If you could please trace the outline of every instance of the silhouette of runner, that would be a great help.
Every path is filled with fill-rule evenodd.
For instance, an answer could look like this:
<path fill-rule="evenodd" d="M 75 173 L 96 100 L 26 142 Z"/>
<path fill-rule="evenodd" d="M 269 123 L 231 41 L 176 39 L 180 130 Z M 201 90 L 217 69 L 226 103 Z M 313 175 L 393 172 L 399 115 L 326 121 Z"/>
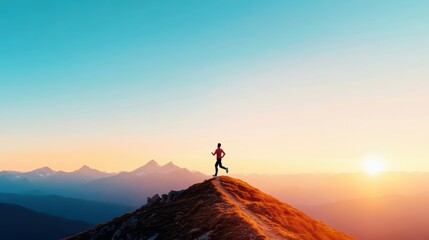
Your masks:
<path fill-rule="evenodd" d="M 217 154 L 216 155 L 217 160 L 215 166 L 215 171 L 216 171 L 214 175 L 212 176 L 216 177 L 218 172 L 218 165 L 221 168 L 226 170 L 226 173 L 228 173 L 228 167 L 223 167 L 221 162 L 223 157 L 226 155 L 224 151 L 219 147 L 221 147 L 221 143 L 218 143 L 217 148 L 214 152 L 211 152 L 212 156 L 213 155 Z"/>

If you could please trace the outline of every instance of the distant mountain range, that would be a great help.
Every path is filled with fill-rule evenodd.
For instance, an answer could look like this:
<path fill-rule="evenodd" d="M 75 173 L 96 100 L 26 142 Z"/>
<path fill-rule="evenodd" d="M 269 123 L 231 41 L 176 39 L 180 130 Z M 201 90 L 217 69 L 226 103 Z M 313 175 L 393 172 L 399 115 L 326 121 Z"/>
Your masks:
<path fill-rule="evenodd" d="M 347 240 L 352 238 L 322 222 L 313 219 L 302 212 L 268 195 L 240 180 L 228 177 L 217 177 L 194 185 L 183 191 L 173 192 L 161 196 L 157 195 L 152 196 L 148 204 L 135 211 L 116 218 L 111 221 L 70 237 L 68 240 L 109 239 L 192 239 L 200 240 L 215 239 L 247 239 L 262 240 L 266 239 L 279 240 L 289 239 L 294 240 L 320 240 L 324 239 Z"/>
<path fill-rule="evenodd" d="M 53 190 L 60 193 L 65 189 L 66 193 L 69 188 L 77 188 L 91 181 L 114 175 L 113 173 L 108 173 L 89 168 L 86 164 L 74 172 L 55 171 L 48 167 L 44 167 L 28 172 L 6 171 L 0 171 L 0 192 L 23 193 L 52 193 Z"/>
<path fill-rule="evenodd" d="M 52 194 L 82 199 L 107 202 L 112 202 L 124 205 L 136 207 L 146 203 L 147 197 L 155 193 L 168 191 L 172 189 L 183 189 L 194 183 L 208 178 L 206 175 L 183 168 L 177 166 L 171 162 L 162 166 L 153 160 L 130 172 L 123 172 L 116 174 L 103 172 L 84 166 L 73 172 L 54 171 L 48 167 L 41 168 L 28 172 L 4 171 L 0 172 L 0 192 L 10 193 L 48 195 Z"/>
<path fill-rule="evenodd" d="M 156 162 L 152 160 L 143 166 L 131 172 L 123 172 L 116 175 L 99 179 L 86 184 L 84 195 L 94 195 L 99 198 L 118 203 L 135 206 L 140 206 L 146 202 L 147 197 L 160 192 L 167 192 L 173 189 L 184 189 L 195 183 L 210 178 L 202 173 L 191 171 L 185 168 L 181 168 L 175 165 L 171 162 L 165 165 L 161 166 Z"/>
<path fill-rule="evenodd" d="M 34 183 L 43 182 L 47 180 L 60 180 L 61 183 L 68 182 L 87 182 L 101 178 L 110 176 L 115 174 L 111 173 L 102 172 L 98 170 L 90 168 L 86 164 L 80 168 L 72 172 L 55 171 L 48 167 L 44 167 L 28 172 L 8 171 L 4 171 L 0 172 L 0 176 L 2 176 L 12 181 L 18 181 L 24 179 Z"/>
<path fill-rule="evenodd" d="M 90 227 L 90 224 L 80 221 L 71 220 L 42 213 L 37 212 L 23 207 L 11 204 L 0 203 L 0 239 L 27 240 L 29 239 L 34 240 L 54 240 L 62 238 L 81 231 Z"/>

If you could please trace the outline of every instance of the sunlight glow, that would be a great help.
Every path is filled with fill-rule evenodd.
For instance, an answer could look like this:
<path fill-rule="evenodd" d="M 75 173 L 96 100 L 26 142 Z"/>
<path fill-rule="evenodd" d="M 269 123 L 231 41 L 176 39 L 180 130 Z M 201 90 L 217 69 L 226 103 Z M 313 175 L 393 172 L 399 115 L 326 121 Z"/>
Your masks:
<path fill-rule="evenodd" d="M 377 155 L 371 155 L 366 158 L 364 164 L 364 171 L 371 175 L 376 175 L 380 173 L 380 172 L 384 170 L 383 158 Z"/>

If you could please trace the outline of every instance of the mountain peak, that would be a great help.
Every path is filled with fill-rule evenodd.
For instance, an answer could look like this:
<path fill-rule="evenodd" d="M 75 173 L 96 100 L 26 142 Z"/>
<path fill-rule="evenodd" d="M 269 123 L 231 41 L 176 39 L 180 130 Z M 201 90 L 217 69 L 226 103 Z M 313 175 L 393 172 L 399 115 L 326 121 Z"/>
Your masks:
<path fill-rule="evenodd" d="M 163 166 L 177 166 L 171 161 L 166 164 Z"/>
<path fill-rule="evenodd" d="M 85 165 L 84 165 L 78 169 L 73 172 L 76 173 L 85 173 L 90 174 L 94 173 L 94 174 L 98 173 L 102 173 L 102 172 L 96 169 L 90 168 L 89 166 Z"/>
<path fill-rule="evenodd" d="M 160 167 L 160 166 L 156 161 L 152 159 L 153 160 L 151 160 L 144 165 L 145 166 L 150 167 L 148 166 L 153 166 Z"/>
<path fill-rule="evenodd" d="M 161 167 L 164 173 L 169 173 L 174 171 L 181 170 L 181 168 L 176 165 L 171 161 Z"/>
<path fill-rule="evenodd" d="M 194 185 L 183 191 L 173 192 L 161 196 L 157 194 L 153 197 L 148 199 L 149 203 L 134 212 L 119 217 L 105 224 L 99 225 L 91 229 L 69 238 L 73 240 L 97 238 L 104 239 L 128 237 L 134 239 L 146 238 L 155 239 L 248 239 L 313 239 L 353 239 L 345 234 L 330 227 L 322 222 L 313 219 L 296 209 L 255 188 L 240 180 L 228 177 L 217 177 Z"/>
<path fill-rule="evenodd" d="M 27 173 L 28 174 L 34 174 L 40 177 L 45 177 L 55 174 L 56 172 L 49 167 L 41 167 L 43 168 L 39 168 Z"/>
<path fill-rule="evenodd" d="M 84 165 L 78 169 L 78 171 L 82 171 L 95 170 L 86 165 Z"/>
<path fill-rule="evenodd" d="M 112 175 L 111 173 L 108 173 L 100 171 L 96 169 L 90 168 L 89 166 L 85 165 L 83 165 L 83 166 L 76 170 L 70 173 L 68 173 L 77 177 L 82 180 L 88 181 L 98 179 Z"/>
<path fill-rule="evenodd" d="M 50 173 L 50 172 L 54 172 L 54 170 L 49 167 L 43 167 L 39 168 L 33 171 L 43 172 Z"/>
<path fill-rule="evenodd" d="M 160 166 L 155 160 L 151 160 L 144 165 L 138 168 L 131 172 L 133 174 L 140 176 L 155 172 L 157 172 L 160 168 Z"/>

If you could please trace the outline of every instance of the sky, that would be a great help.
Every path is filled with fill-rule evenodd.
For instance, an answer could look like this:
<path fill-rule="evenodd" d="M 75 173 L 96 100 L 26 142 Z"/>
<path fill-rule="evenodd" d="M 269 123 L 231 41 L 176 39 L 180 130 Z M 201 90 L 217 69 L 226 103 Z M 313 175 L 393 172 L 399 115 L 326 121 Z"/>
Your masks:
<path fill-rule="evenodd" d="M 172 161 L 177 165 L 212 175 L 215 159 L 210 153 L 220 141 L 226 153 L 223 163 L 234 173 L 284 174 L 289 173 L 362 171 L 366 160 L 376 157 L 386 171 L 429 171 L 429 14 L 429 2 L 425 1 L 200 1 L 97 1 L 0 0 L 0 169 L 26 171 L 45 166 L 58 170 L 72 171 L 85 164 L 104 171 L 126 171 L 134 169 L 153 159 L 162 164 Z"/>

